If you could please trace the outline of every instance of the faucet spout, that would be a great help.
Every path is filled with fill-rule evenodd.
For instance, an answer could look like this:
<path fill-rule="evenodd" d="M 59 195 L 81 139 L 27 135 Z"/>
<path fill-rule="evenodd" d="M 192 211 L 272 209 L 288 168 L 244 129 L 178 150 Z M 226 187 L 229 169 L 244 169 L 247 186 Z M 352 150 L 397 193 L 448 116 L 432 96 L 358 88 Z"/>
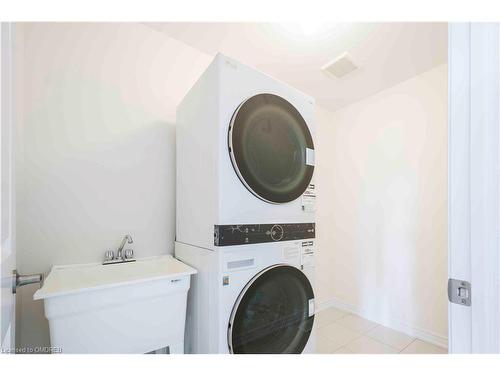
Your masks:
<path fill-rule="evenodd" d="M 126 235 L 125 235 L 118 249 L 117 256 L 118 259 L 123 259 L 123 249 L 126 243 L 132 244 L 133 242 L 133 241 L 132 237 L 128 234 Z"/>

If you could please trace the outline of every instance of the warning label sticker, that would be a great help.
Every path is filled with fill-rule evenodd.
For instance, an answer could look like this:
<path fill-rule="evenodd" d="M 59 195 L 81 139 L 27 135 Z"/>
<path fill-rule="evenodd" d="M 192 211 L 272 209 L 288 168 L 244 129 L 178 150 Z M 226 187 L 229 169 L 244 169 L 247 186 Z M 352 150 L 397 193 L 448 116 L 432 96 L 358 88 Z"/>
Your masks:
<path fill-rule="evenodd" d="M 315 210 L 315 201 L 316 199 L 315 186 L 314 184 L 310 184 L 302 196 L 302 205 L 303 211 L 308 212 L 314 212 Z"/>

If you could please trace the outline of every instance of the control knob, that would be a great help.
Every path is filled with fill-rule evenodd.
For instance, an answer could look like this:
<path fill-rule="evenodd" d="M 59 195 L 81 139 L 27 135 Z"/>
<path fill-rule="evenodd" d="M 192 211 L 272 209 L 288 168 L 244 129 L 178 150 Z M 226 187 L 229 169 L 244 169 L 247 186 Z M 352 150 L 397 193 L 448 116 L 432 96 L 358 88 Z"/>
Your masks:
<path fill-rule="evenodd" d="M 279 241 L 283 238 L 284 232 L 283 227 L 280 225 L 274 225 L 271 229 L 271 234 L 270 232 L 271 238 L 275 241 Z"/>

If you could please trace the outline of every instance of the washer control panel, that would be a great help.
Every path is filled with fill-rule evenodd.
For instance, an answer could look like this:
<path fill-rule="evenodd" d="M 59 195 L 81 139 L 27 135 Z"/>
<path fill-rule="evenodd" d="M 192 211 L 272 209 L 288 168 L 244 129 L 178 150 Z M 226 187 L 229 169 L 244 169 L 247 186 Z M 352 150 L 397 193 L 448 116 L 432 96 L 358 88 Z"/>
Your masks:
<path fill-rule="evenodd" d="M 291 223 L 286 224 L 255 224 L 233 225 L 214 225 L 214 246 L 223 246 L 240 245 L 273 242 L 297 240 L 315 238 L 315 223 Z"/>

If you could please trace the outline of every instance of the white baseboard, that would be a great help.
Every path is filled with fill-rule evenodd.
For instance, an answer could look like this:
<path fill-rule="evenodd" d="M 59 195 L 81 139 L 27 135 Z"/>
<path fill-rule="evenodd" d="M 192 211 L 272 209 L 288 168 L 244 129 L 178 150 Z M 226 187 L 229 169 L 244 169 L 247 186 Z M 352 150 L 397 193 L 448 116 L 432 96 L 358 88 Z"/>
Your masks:
<path fill-rule="evenodd" d="M 347 311 L 360 316 L 361 317 L 379 324 L 401 332 L 411 336 L 431 343 L 446 349 L 448 348 L 448 338 L 439 334 L 434 333 L 427 330 L 409 325 L 396 319 L 387 319 L 387 317 L 383 318 L 375 313 L 366 311 L 357 307 L 358 306 L 351 305 L 337 299 L 330 299 L 330 300 L 322 302 L 317 305 L 317 312 L 332 307 Z"/>

